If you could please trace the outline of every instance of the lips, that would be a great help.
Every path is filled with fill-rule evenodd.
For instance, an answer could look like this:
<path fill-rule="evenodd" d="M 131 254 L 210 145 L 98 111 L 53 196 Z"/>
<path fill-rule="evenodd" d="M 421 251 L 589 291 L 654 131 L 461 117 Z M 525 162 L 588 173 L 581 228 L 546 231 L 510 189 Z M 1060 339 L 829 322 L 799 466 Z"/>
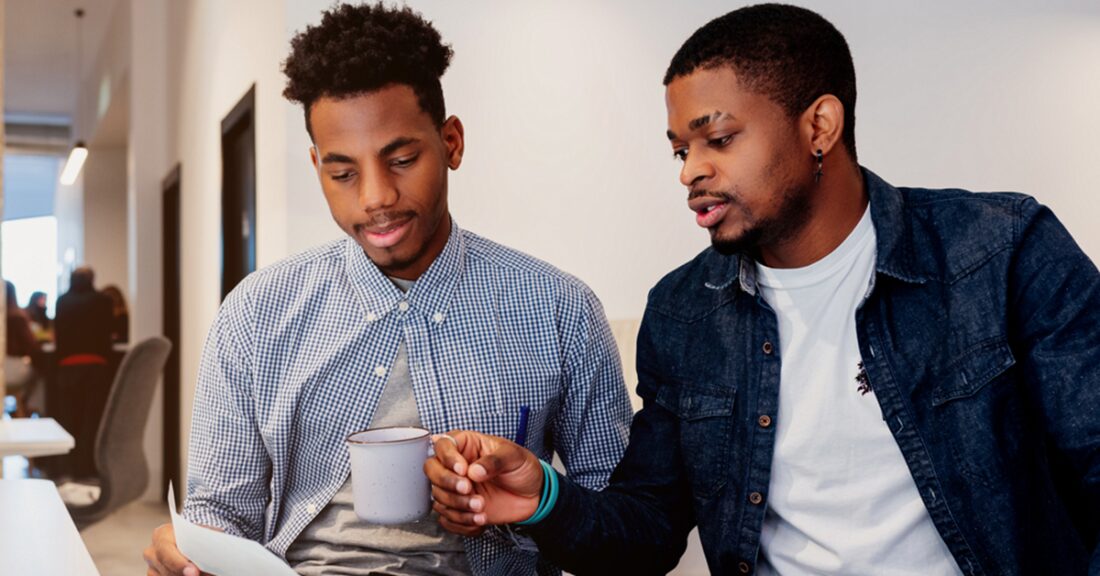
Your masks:
<path fill-rule="evenodd" d="M 709 196 L 696 198 L 689 201 L 689 208 L 696 213 L 696 221 L 699 226 L 705 228 L 712 228 L 722 221 L 729 208 L 729 201 L 724 199 Z"/>
<path fill-rule="evenodd" d="M 393 246 L 400 242 L 406 235 L 411 226 L 412 217 L 407 217 L 398 220 L 375 224 L 369 226 L 365 225 L 357 225 L 356 230 L 360 237 L 366 242 L 372 246 L 378 248 L 388 248 Z"/>

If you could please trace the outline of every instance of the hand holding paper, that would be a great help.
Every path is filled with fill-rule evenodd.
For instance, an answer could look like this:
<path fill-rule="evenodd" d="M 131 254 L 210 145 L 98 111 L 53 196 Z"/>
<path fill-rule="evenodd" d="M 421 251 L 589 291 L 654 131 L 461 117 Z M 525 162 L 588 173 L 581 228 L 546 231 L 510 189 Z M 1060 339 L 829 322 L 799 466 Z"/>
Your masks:
<path fill-rule="evenodd" d="M 169 485 L 168 500 L 172 523 L 177 545 L 181 553 L 197 566 L 205 573 L 226 576 L 297 576 L 294 570 L 280 558 L 255 541 L 234 536 L 196 525 L 178 514 L 176 509 L 173 488 Z"/>

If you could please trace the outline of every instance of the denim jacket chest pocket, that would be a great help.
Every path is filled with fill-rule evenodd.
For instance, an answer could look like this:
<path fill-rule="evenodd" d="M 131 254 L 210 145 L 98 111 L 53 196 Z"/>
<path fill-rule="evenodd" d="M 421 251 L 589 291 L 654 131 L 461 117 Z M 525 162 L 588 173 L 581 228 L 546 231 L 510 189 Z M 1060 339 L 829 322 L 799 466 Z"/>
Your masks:
<path fill-rule="evenodd" d="M 958 470 L 968 478 L 988 488 L 1001 485 L 1001 479 L 1012 473 L 1016 462 L 1023 454 L 1023 440 L 1024 400 L 1018 389 L 1014 355 L 1003 338 L 994 338 L 972 346 L 959 356 L 939 378 L 931 397 L 937 430 L 946 444 Z"/>
<path fill-rule="evenodd" d="M 995 338 L 981 342 L 969 348 L 953 361 L 943 375 L 936 380 L 931 399 L 934 406 L 939 407 L 950 402 L 973 397 L 979 394 L 983 388 L 1015 364 L 1015 359 L 1006 341 L 1002 338 Z"/>
<path fill-rule="evenodd" d="M 708 500 L 718 493 L 726 483 L 729 473 L 734 419 L 733 410 L 736 389 L 680 383 L 661 387 L 656 396 L 656 403 L 675 414 L 679 422 L 679 436 L 680 452 L 691 483 L 696 499 Z"/>

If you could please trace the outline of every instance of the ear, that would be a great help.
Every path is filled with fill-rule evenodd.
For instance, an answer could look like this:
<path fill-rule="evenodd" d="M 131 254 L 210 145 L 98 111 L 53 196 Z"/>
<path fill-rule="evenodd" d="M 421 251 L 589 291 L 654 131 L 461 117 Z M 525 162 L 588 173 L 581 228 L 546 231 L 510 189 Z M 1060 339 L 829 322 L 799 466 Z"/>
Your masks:
<path fill-rule="evenodd" d="M 830 94 L 821 96 L 812 103 L 802 115 L 802 123 L 804 140 L 809 147 L 811 155 L 820 149 L 827 156 L 832 149 L 840 140 L 843 132 L 845 120 L 843 104 L 834 96 Z"/>
<path fill-rule="evenodd" d="M 461 165 L 464 150 L 464 128 L 459 118 L 455 116 L 450 116 L 444 123 L 441 129 L 441 136 L 446 148 L 448 168 L 455 170 Z"/>
<path fill-rule="evenodd" d="M 320 162 L 316 145 L 311 145 L 309 148 L 309 153 L 311 161 L 319 176 L 320 172 Z"/>

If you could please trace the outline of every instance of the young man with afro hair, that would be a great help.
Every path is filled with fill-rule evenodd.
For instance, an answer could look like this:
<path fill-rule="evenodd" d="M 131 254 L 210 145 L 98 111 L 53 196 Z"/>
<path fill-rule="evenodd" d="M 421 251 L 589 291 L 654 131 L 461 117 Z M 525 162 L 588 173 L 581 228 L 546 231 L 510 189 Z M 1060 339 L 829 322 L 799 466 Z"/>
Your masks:
<path fill-rule="evenodd" d="M 427 466 L 441 513 L 459 532 L 528 519 L 527 529 L 543 553 L 574 574 L 663 574 L 677 565 L 690 530 L 696 526 L 712 574 L 1100 574 L 1100 273 L 1049 209 L 1024 194 L 896 188 L 857 163 L 854 132 L 855 72 L 846 40 L 833 25 L 809 9 L 767 3 L 741 8 L 713 20 L 695 32 L 674 55 L 665 77 L 668 136 L 695 221 L 710 233 L 712 246 L 667 276 L 652 289 L 638 339 L 638 392 L 645 404 L 634 420 L 629 446 L 606 491 L 592 492 L 540 465 L 537 455 L 504 439 L 453 431 L 456 443 L 436 441 L 436 460 Z"/>
<path fill-rule="evenodd" d="M 432 25 L 410 9 L 366 4 L 336 6 L 295 38 L 284 68 L 288 81 L 284 96 L 303 105 L 312 161 L 333 218 L 348 236 L 251 274 L 225 299 L 207 339 L 196 392 L 184 515 L 196 523 L 261 542 L 301 574 L 463 574 L 500 575 L 555 574 L 559 571 L 513 534 L 492 530 L 460 537 L 444 531 L 435 519 L 394 526 L 371 525 L 358 519 L 353 509 L 346 437 L 367 427 L 422 426 L 435 434 L 463 427 L 510 437 L 525 435 L 527 446 L 547 460 L 558 452 L 572 478 L 588 488 L 603 489 L 625 446 L 631 412 L 616 348 L 599 301 L 583 283 L 543 262 L 460 229 L 447 210 L 447 171 L 459 168 L 464 150 L 463 126 L 457 117 L 446 115 L 440 80 L 453 54 Z M 151 574 L 198 574 L 198 568 L 178 551 L 170 524 L 158 528 L 145 555 Z"/>

